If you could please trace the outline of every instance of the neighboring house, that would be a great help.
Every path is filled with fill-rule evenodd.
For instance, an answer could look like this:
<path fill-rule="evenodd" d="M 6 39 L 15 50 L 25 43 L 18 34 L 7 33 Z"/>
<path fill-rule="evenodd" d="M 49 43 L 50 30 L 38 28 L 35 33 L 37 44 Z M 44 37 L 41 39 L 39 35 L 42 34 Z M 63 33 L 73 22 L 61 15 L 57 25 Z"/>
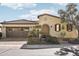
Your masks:
<path fill-rule="evenodd" d="M 40 31 L 45 35 L 52 35 L 50 36 L 61 38 L 61 37 L 66 38 L 77 38 L 78 36 L 78 32 L 74 25 L 66 23 L 66 22 L 61 23 L 61 19 L 59 17 L 48 14 L 43 14 L 38 16 L 39 21 L 35 21 L 23 20 L 25 19 L 10 21 L 3 22 L 1 23 L 2 25 L 2 29 L 1 27 L 2 31 L 2 36 L 3 38 L 10 37 L 27 37 L 28 31 L 29 33 L 32 29 L 33 31 L 33 27 L 36 26 L 40 25 L 41 26 L 40 30 L 41 29 Z"/>

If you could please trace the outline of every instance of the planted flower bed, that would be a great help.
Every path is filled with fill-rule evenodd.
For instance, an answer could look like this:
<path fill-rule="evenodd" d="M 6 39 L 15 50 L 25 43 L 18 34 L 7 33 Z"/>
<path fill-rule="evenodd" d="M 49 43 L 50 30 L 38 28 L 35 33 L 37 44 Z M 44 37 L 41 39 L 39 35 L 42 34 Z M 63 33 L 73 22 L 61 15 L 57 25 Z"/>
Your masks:
<path fill-rule="evenodd" d="M 47 36 L 45 37 L 40 37 L 42 38 L 34 37 L 29 37 L 28 39 L 28 43 L 26 44 L 59 44 L 59 43 L 56 37 Z"/>

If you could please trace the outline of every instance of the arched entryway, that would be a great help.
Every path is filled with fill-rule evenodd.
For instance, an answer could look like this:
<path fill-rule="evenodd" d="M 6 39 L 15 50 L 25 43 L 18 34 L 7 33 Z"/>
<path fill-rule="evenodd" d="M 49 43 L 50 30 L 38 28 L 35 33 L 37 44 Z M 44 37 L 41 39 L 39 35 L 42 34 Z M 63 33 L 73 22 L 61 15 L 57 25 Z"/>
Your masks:
<path fill-rule="evenodd" d="M 45 35 L 49 35 L 49 29 L 50 31 L 49 26 L 48 24 L 43 24 L 42 29 L 42 33 Z"/>

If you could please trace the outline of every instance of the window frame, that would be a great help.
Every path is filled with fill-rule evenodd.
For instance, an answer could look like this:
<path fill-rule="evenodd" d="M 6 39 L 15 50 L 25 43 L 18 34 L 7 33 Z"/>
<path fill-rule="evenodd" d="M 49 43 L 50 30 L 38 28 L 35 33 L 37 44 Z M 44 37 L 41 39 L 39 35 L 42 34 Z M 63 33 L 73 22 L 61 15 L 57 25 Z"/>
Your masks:
<path fill-rule="evenodd" d="M 61 24 L 55 24 L 55 31 L 57 32 L 61 31 Z"/>
<path fill-rule="evenodd" d="M 69 32 L 73 31 L 73 25 L 71 24 L 67 24 L 67 31 Z"/>

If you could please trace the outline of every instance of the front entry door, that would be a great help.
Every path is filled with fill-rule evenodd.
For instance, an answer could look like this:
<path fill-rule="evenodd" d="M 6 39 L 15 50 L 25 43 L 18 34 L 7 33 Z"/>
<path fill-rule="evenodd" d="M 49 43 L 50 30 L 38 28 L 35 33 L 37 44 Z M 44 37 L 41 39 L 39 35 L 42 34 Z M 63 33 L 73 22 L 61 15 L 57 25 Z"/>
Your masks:
<path fill-rule="evenodd" d="M 45 23 L 42 27 L 42 32 L 44 35 L 48 35 L 49 33 L 49 26 L 46 24 Z"/>

